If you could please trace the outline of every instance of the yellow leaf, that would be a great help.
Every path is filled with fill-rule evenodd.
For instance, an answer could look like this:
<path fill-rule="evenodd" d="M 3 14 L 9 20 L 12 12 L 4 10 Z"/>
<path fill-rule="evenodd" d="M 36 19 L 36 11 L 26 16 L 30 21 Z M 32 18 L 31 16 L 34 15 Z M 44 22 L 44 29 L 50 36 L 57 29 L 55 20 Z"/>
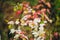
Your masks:
<path fill-rule="evenodd" d="M 11 29 L 12 27 L 13 26 L 9 25 L 8 28 Z"/>
<path fill-rule="evenodd" d="M 8 22 L 8 20 L 5 20 L 5 22 Z"/>
<path fill-rule="evenodd" d="M 26 40 L 24 37 L 23 40 Z"/>

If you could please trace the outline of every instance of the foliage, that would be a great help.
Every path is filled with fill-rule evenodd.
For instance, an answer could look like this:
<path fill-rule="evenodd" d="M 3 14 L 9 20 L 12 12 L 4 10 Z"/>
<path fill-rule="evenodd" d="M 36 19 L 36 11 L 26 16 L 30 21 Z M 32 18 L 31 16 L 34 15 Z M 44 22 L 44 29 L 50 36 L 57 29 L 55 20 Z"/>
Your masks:
<path fill-rule="evenodd" d="M 57 18 L 55 23 L 53 23 L 55 24 L 51 26 L 50 24 L 51 28 L 49 31 L 50 33 L 50 31 L 54 32 L 52 31 L 56 31 L 60 32 L 60 26 L 59 28 L 60 24 L 60 18 L 59 20 L 60 16 L 60 9 L 58 11 L 58 8 L 60 8 L 60 4 L 60 0 L 54 0 L 53 4 L 54 6 L 54 10 L 56 10 L 56 14 L 55 12 L 56 16 L 56 18 Z M 30 2 L 30 5 L 33 6 L 37 4 L 38 2 L 38 0 L 1 0 L 0 2 L 4 3 L 2 4 L 7 3 L 11 5 L 16 5 L 18 1 L 20 4 L 21 2 L 26 1 Z M 4 13 L 0 13 L 0 21 L 2 21 L 4 16 Z M 5 6 L 6 6 L 6 5 L 5 4 Z M 42 22 L 41 21 L 41 23 L 42 23 Z M 28 29 L 28 28 L 27 27 L 27 29 Z M 47 38 L 47 40 L 48 40 L 48 39 Z"/>

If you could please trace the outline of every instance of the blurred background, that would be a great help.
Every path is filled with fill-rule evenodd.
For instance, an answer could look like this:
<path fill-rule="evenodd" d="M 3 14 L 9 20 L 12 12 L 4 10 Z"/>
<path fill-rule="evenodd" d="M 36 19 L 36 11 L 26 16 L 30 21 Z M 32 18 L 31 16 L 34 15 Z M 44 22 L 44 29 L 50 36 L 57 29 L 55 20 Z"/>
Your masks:
<path fill-rule="evenodd" d="M 8 38 L 8 34 L 7 33 L 9 29 L 8 30 L 8 26 L 6 22 L 5 23 L 5 18 L 7 15 L 11 15 L 13 11 L 13 9 L 12 9 L 14 5 L 16 5 L 18 3 L 22 3 L 24 1 L 30 2 L 31 7 L 32 6 L 35 6 L 38 2 L 38 0 L 0 0 L 0 39 L 3 40 L 10 40 Z M 47 0 L 47 3 L 48 1 L 51 5 L 51 9 L 50 14 L 46 14 L 50 17 L 48 18 L 51 18 L 53 22 L 52 23 L 48 23 L 47 26 L 47 31 L 48 29 L 47 34 L 53 34 L 54 32 L 58 32 L 60 35 L 60 0 Z M 46 40 L 50 39 L 50 35 L 46 37 L 48 38 Z M 7 13 L 7 11 L 8 11 L 8 12 Z M 9 18 L 9 17 L 8 16 L 8 18 Z"/>

